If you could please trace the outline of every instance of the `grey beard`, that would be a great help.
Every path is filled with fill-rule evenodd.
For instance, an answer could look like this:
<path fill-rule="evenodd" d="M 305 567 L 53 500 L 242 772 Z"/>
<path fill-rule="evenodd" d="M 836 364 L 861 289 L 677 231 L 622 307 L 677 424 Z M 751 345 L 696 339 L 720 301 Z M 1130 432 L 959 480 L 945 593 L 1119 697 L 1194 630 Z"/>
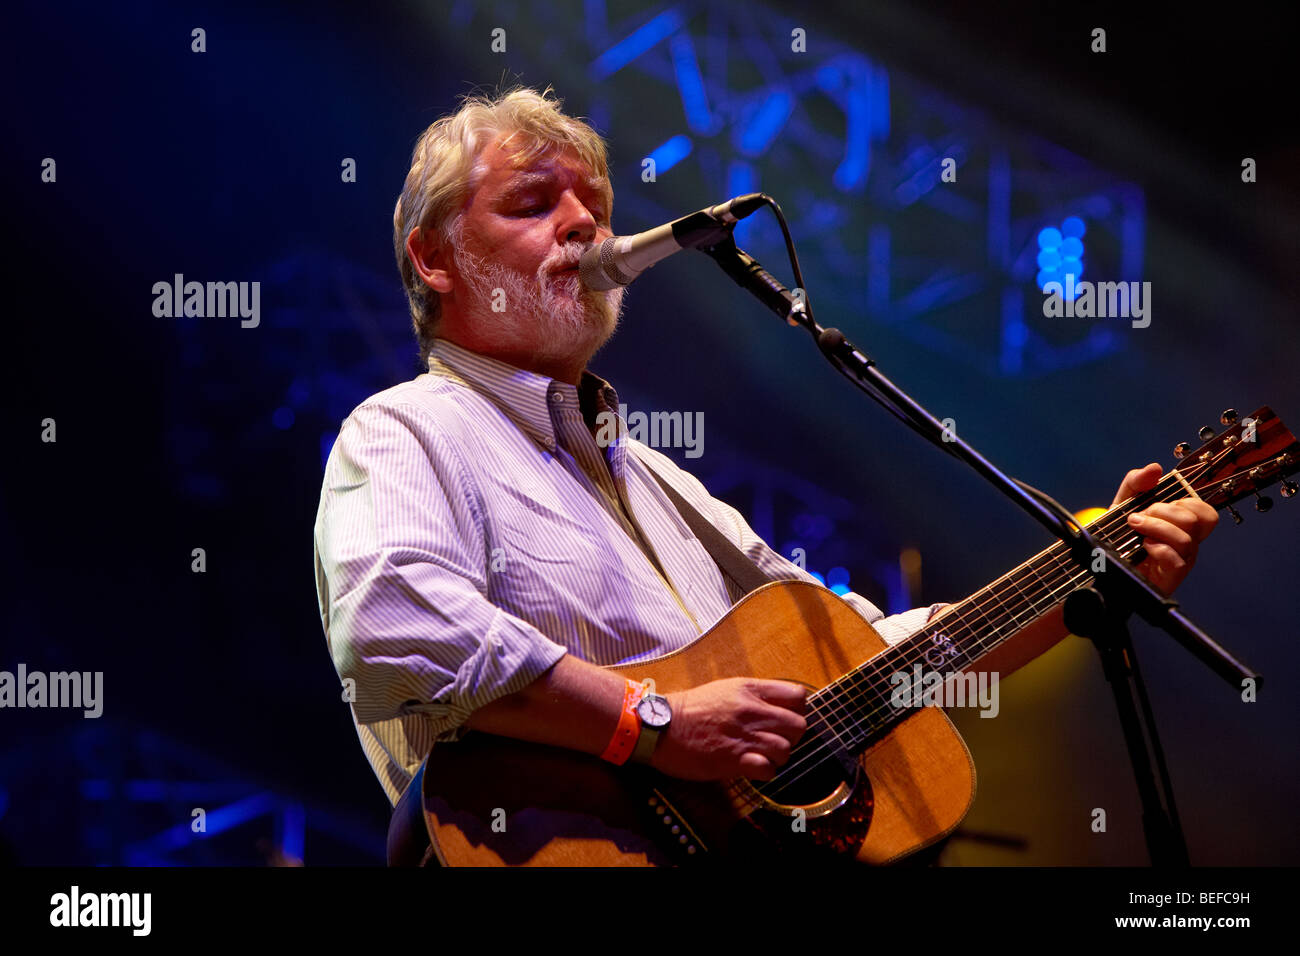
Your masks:
<path fill-rule="evenodd" d="M 614 333 L 621 315 L 625 289 L 621 287 L 607 292 L 596 292 L 583 287 L 577 273 L 554 275 L 553 270 L 575 263 L 586 245 L 570 244 L 542 262 L 536 275 L 530 277 L 458 248 L 453 255 L 460 277 L 471 292 L 480 332 L 497 342 L 528 343 L 536 356 L 549 360 L 589 359 Z M 504 306 L 503 311 L 493 311 L 496 302 Z"/>

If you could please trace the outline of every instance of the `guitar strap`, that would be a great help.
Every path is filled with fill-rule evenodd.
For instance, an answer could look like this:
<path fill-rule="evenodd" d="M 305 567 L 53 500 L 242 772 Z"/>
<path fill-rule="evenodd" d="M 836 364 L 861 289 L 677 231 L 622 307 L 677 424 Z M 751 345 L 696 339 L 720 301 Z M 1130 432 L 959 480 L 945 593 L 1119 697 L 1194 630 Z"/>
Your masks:
<path fill-rule="evenodd" d="M 724 575 L 734 583 L 743 594 L 747 594 L 770 581 L 750 558 L 732 543 L 708 520 L 649 465 L 642 461 L 660 485 L 698 539 L 703 545 Z"/>

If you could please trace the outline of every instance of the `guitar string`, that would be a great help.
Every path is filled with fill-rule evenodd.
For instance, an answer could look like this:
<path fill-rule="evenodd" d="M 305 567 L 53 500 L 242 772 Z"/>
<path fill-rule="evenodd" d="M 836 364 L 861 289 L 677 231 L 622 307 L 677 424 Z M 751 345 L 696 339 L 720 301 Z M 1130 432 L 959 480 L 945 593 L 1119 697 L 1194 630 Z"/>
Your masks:
<path fill-rule="evenodd" d="M 926 655 L 935 652 L 931 632 L 954 631 L 953 625 L 964 626 L 977 637 L 977 642 L 966 642 L 964 656 L 970 659 L 972 650 L 986 651 L 985 641 L 970 627 L 971 621 L 981 619 L 986 623 L 993 623 L 995 633 L 1008 623 L 1023 626 L 1013 610 L 999 622 L 998 611 L 1009 611 L 1004 599 L 1014 591 L 1031 609 L 1030 622 L 1043 615 L 1036 604 L 1050 602 L 1060 588 L 1060 583 L 1048 584 L 1048 595 L 1026 597 L 1025 592 L 1016 581 L 1017 577 L 1034 576 L 1041 592 L 1044 571 L 1057 571 L 1064 567 L 1076 567 L 1069 559 L 1062 544 L 1058 555 L 1049 548 L 958 604 L 954 612 L 942 615 L 902 642 L 885 650 L 882 655 L 890 658 L 886 663 L 871 659 L 815 693 L 823 702 L 815 702 L 811 712 L 823 718 L 841 743 L 848 743 L 832 724 L 831 716 L 848 717 L 851 737 L 852 725 L 861 721 L 850 712 L 844 691 L 863 691 L 891 685 L 892 681 L 879 679 L 886 672 L 898 673 L 902 669 L 923 662 L 936 666 Z M 1106 535 L 1126 524 L 1127 513 L 1136 508 L 1136 501 L 1132 509 L 1111 512 L 1108 528 L 1103 528 L 1100 521 L 1094 530 Z M 986 591 L 992 599 L 984 607 L 980 602 Z"/>
<path fill-rule="evenodd" d="M 934 653 L 933 632 L 951 631 L 959 642 L 964 639 L 955 632 L 963 626 L 978 638 L 961 648 L 968 664 L 973 662 L 971 652 L 978 650 L 974 660 L 990 649 L 985 640 L 969 625 L 972 617 L 983 618 L 996 635 L 995 645 L 1009 636 L 998 633 L 1008 624 L 1016 625 L 1016 631 L 1024 625 L 1002 599 L 1014 590 L 1021 601 L 1031 609 L 1030 622 L 1047 613 L 1037 606 L 1043 603 L 1049 611 L 1061 600 L 1061 592 L 1075 584 L 1084 576 L 1069 558 L 1064 545 L 1051 547 L 964 601 L 962 605 L 972 605 L 969 614 L 959 604 L 957 612 L 943 615 L 901 643 L 883 652 L 890 660 L 872 659 L 816 693 L 824 695 L 828 692 L 844 698 L 844 691 L 874 690 L 882 686 L 880 678 L 891 670 L 897 675 L 899 662 L 904 666 L 925 662 L 938 669 L 927 655 Z M 1137 550 L 1138 533 L 1127 525 L 1127 516 L 1148 500 L 1164 502 L 1170 499 L 1160 497 L 1180 484 L 1171 473 L 1165 486 L 1159 483 L 1147 492 L 1129 499 L 1095 522 L 1093 529 L 1108 537 L 1121 527 L 1134 536 L 1131 541 L 1120 540 L 1112 543 L 1125 558 Z M 829 715 L 850 717 L 850 746 L 858 742 L 854 726 L 862 723 L 862 709 L 855 701 L 846 700 L 858 713 L 854 717 L 849 707 L 816 705 L 814 710 L 830 724 Z M 1035 579 L 1027 594 L 1019 580 L 1031 577 Z M 831 725 L 832 732 L 844 743 L 843 735 Z M 880 694 L 876 694 L 873 710 L 879 709 Z M 1062 582 L 1059 572 L 1063 569 L 1069 572 Z M 1051 572 L 1052 578 L 1044 583 L 1044 572 Z M 954 654 L 945 662 L 951 665 L 958 655 Z M 991 600 L 981 606 L 986 594 Z"/>
<path fill-rule="evenodd" d="M 1031 608 L 1030 623 L 1047 613 L 1037 607 L 1037 603 L 1045 603 L 1048 611 L 1055 607 L 1060 590 L 1075 583 L 1074 571 L 1078 567 L 1070 560 L 1063 544 L 1051 546 L 959 604 L 956 613 L 946 613 L 900 643 L 849 672 L 816 693 L 820 695 L 829 691 L 843 698 L 843 690 L 861 690 L 864 686 L 862 674 L 871 673 L 865 684 L 867 690 L 883 685 L 877 678 L 886 673 L 879 658 L 890 657 L 889 663 L 896 665 L 910 651 L 919 651 L 919 655 L 903 661 L 903 666 L 918 664 L 923 660 L 937 668 L 927 655 L 937 649 L 925 640 L 934 636 L 931 631 L 952 630 L 951 624 L 963 625 L 977 637 L 976 642 L 966 644 L 966 651 L 979 649 L 977 658 L 990 649 L 983 638 L 969 626 L 971 617 L 981 618 L 987 623 L 997 621 L 997 607 L 992 615 L 985 609 L 996 604 L 1004 611 L 1008 610 L 1002 598 L 1014 589 L 1023 603 Z M 1125 548 L 1135 544 L 1140 534 L 1127 524 L 1127 517 L 1148 499 L 1162 503 L 1173 500 L 1159 496 L 1182 482 L 1169 480 L 1167 489 L 1157 486 L 1118 505 L 1106 515 L 1098 518 L 1093 528 L 1107 537 L 1122 526 L 1133 535 L 1133 542 L 1122 540 L 1112 543 L 1126 558 L 1138 549 L 1133 546 L 1127 555 L 1123 553 Z M 829 705 L 815 705 L 813 712 L 823 716 L 848 714 L 848 708 L 834 704 L 832 696 Z M 1013 611 L 992 627 L 995 633 L 1008 623 L 1024 627 Z M 1036 590 L 1047 594 L 1037 594 L 1033 589 L 1028 596 L 1018 581 L 1031 575 L 1035 578 Z M 1063 569 L 1071 573 L 1063 583 L 1057 577 L 1043 586 L 1043 572 L 1048 571 L 1055 575 Z M 984 608 L 979 605 L 986 592 L 992 600 Z M 961 609 L 964 604 L 972 604 L 971 614 Z M 1010 636 L 998 634 L 995 644 Z M 962 654 L 971 663 L 971 654 L 967 652 Z M 1172 472 L 1165 479 L 1173 479 L 1176 473 Z M 1003 582 L 1009 582 L 1009 587 L 1001 587 Z M 895 665 L 892 669 L 896 674 L 899 670 Z M 1207 463 L 1197 468 L 1210 467 Z M 832 732 L 841 735 L 831 726 Z"/>
<path fill-rule="evenodd" d="M 1184 479 L 1190 477 L 1194 479 L 1198 476 L 1198 472 L 1203 471 L 1208 468 L 1224 455 L 1229 453 L 1232 449 L 1226 449 L 1215 459 L 1208 462 L 1196 464 L 1185 473 L 1177 472 L 1172 472 L 1159 482 L 1156 486 L 1140 495 L 1134 496 L 1127 501 L 1117 506 L 1108 514 L 1099 518 L 1089 527 L 1096 532 L 1101 532 L 1103 536 L 1123 525 L 1127 528 L 1127 516 L 1135 511 L 1139 505 L 1144 504 L 1144 499 L 1151 500 L 1157 500 L 1163 503 L 1174 499 L 1160 497 L 1170 491 L 1181 491 L 1183 486 L 1175 476 L 1181 474 Z M 1041 582 L 1041 575 L 1038 575 L 1036 565 L 1054 565 L 1053 570 L 1059 570 L 1061 566 L 1070 567 L 1077 567 L 1069 560 L 1063 544 L 1059 546 L 1059 553 L 1052 555 L 1053 547 L 1047 550 L 1024 564 L 1022 568 L 1027 567 L 1039 577 Z M 822 758 L 822 754 L 816 753 L 809 755 L 807 747 L 796 747 L 796 752 L 802 749 L 804 753 L 792 765 L 788 763 L 771 781 L 765 781 L 764 783 L 785 786 L 794 781 L 787 780 L 779 783 L 781 777 L 788 776 L 788 771 L 796 769 L 811 756 L 815 757 L 819 763 Z M 902 651 L 898 656 L 905 656 L 908 650 L 914 650 L 920 647 L 925 647 L 924 639 L 916 642 L 916 638 L 925 638 L 928 627 L 902 644 L 890 649 L 894 651 Z M 1064 587 L 1073 590 L 1070 586 L 1080 582 L 1087 577 L 1087 572 L 1080 572 L 1071 576 L 1065 582 L 1055 582 L 1049 591 L 1060 592 Z M 872 727 L 862 739 L 865 740 L 881 726 L 886 726 L 897 719 L 897 712 L 891 707 L 883 724 Z M 959 612 L 955 616 L 946 615 L 940 620 L 945 627 L 953 621 L 958 621 L 971 616 Z M 1018 624 L 1013 615 L 1007 615 L 1005 620 L 992 628 L 996 632 L 1007 623 Z M 868 711 L 868 717 L 881 712 L 880 703 L 881 699 L 878 694 L 872 710 Z M 819 751 L 825 749 L 821 744 L 830 742 L 823 740 L 814 739 L 808 742 L 814 745 L 812 749 Z M 831 708 L 815 707 L 815 716 L 825 717 Z M 824 720 L 827 726 L 843 744 L 843 737 L 829 725 L 829 721 Z M 859 718 L 855 722 L 858 726 L 865 722 L 860 719 L 862 709 L 858 706 Z M 865 671 L 869 665 L 874 665 L 874 660 L 867 663 L 857 670 Z M 988 621 L 995 620 L 981 610 L 980 615 Z M 991 584 L 985 591 L 996 597 Z M 879 670 L 879 664 L 871 668 L 878 674 L 884 672 Z M 1014 577 L 1016 571 L 1008 573 L 1004 578 Z M 969 601 L 979 596 L 983 591 L 975 593 Z M 995 644 L 1006 638 L 1000 634 Z M 851 746 L 855 746 L 859 742 L 855 736 Z M 980 638 L 979 643 L 984 651 L 984 641 Z M 875 680 L 874 686 L 879 686 L 880 682 Z M 800 773 L 796 780 L 805 774 Z M 868 690 L 874 685 L 869 684 Z M 1122 545 L 1119 551 L 1123 552 Z M 969 658 L 970 654 L 964 655 Z M 858 681 L 859 686 L 862 681 Z M 1054 603 L 1050 606 L 1055 607 Z M 1134 530 L 1130 528 L 1126 530 Z"/>
<path fill-rule="evenodd" d="M 877 693 L 873 701 L 861 685 L 853 688 L 867 707 L 856 704 L 857 716 L 850 715 L 847 733 L 841 733 L 832 726 L 827 715 L 835 709 L 846 715 L 849 709 L 842 705 L 836 707 L 814 706 L 814 719 L 808 720 L 808 730 L 814 732 L 793 749 L 789 760 L 771 780 L 760 782 L 766 787 L 778 789 L 790 786 L 817 769 L 826 759 L 835 757 L 831 738 L 839 742 L 842 749 L 851 752 L 874 734 L 910 716 L 908 709 L 900 711 L 887 702 L 882 693 Z M 873 676 L 866 684 L 866 691 L 895 686 Z M 1063 583 L 1061 587 L 1081 582 L 1087 572 L 1082 572 L 1072 581 Z M 906 671 L 908 664 L 887 668 L 894 673 Z M 997 631 L 1008 622 L 1003 621 L 992 628 Z M 829 729 L 829 736 L 818 733 L 823 728 Z M 913 663 L 919 663 L 922 658 L 914 656 Z M 901 644 L 890 650 L 904 649 Z M 999 636 L 997 643 L 1009 635 Z"/>
<path fill-rule="evenodd" d="M 887 712 L 882 705 L 884 698 L 877 693 L 875 701 L 867 699 L 868 708 L 864 710 L 860 703 L 854 708 L 859 712 L 850 725 L 848 733 L 837 731 L 828 718 L 832 708 L 847 714 L 846 707 L 830 708 L 823 706 L 813 706 L 814 714 L 808 723 L 808 729 L 815 732 L 794 748 L 788 762 L 771 780 L 762 782 L 768 787 L 778 789 L 790 786 L 818 768 L 826 759 L 834 757 L 833 740 L 837 740 L 845 751 L 856 750 L 858 744 L 892 723 L 899 722 L 908 714 L 890 707 Z M 882 686 L 883 681 L 872 678 L 871 689 Z M 820 733 L 824 729 L 829 730 L 829 734 Z M 858 687 L 860 698 L 865 696 Z M 895 672 L 907 666 L 902 664 Z"/>
<path fill-rule="evenodd" d="M 1182 492 L 1183 488 L 1183 483 L 1177 479 L 1175 475 L 1181 475 L 1184 480 L 1190 477 L 1192 481 L 1196 480 L 1200 473 L 1217 463 L 1219 459 L 1230 453 L 1234 449 L 1228 448 L 1213 459 L 1206 462 L 1195 464 L 1185 472 L 1171 472 L 1160 481 L 1151 489 L 1139 495 L 1133 496 L 1129 499 L 1114 507 L 1108 514 L 1098 518 L 1089 527 L 1095 532 L 1099 532 L 1105 536 L 1123 524 L 1129 532 L 1133 530 L 1127 527 L 1127 517 L 1141 505 L 1156 501 L 1163 503 L 1175 499 L 1160 497 L 1170 491 Z M 797 758 L 793 766 L 789 763 L 771 780 L 762 783 L 786 786 L 800 778 L 808 771 L 801 772 L 794 781 L 788 780 L 780 782 L 781 778 L 788 775 L 788 771 L 796 769 L 811 756 L 819 763 L 824 758 L 821 752 L 829 742 L 824 737 L 820 740 L 815 737 L 804 742 L 812 745 L 813 753 L 808 755 L 809 747 L 801 745 L 796 747 L 793 756 L 803 749 L 804 754 Z M 1044 564 L 1053 565 L 1053 570 L 1059 570 L 1061 566 L 1076 567 L 1073 563 L 1069 561 L 1063 543 L 1058 553 L 1053 554 L 1053 548 L 1047 549 L 1031 560 L 1024 563 L 1022 567 L 1028 567 L 1042 580 L 1035 570 L 1036 566 Z M 907 650 L 925 646 L 923 638 L 927 635 L 928 626 L 918 634 L 909 639 L 902 644 L 889 649 L 886 653 L 890 651 L 901 651 L 905 654 Z M 1087 576 L 1085 572 L 1080 572 L 1071 576 L 1064 582 L 1057 582 L 1048 590 L 1058 592 L 1064 589 L 1075 590 L 1072 586 L 1079 583 Z M 843 744 L 843 738 L 830 724 L 825 716 L 833 709 L 820 706 L 814 706 L 813 711 L 814 718 L 821 717 L 824 723 Z M 946 627 L 954 621 L 960 622 L 971 617 L 959 610 L 956 615 L 945 615 L 940 622 Z M 1006 623 L 1017 623 L 1013 615 L 1008 615 L 1006 620 L 992 628 L 995 633 Z M 891 707 L 883 727 L 898 719 L 895 711 Z M 880 712 L 880 698 L 878 694 L 872 710 L 868 712 L 868 717 Z M 981 646 L 981 654 L 976 655 L 976 660 L 987 649 L 984 645 L 985 641 L 981 638 L 978 642 Z M 978 615 L 986 619 L 986 623 L 994 619 L 981 610 Z M 867 739 L 880 725 L 872 727 L 862 739 Z M 1019 568 L 1003 576 L 1003 579 L 1013 578 Z M 996 598 L 993 588 L 998 582 L 984 589 Z M 855 707 L 859 712 L 859 718 L 855 723 L 859 725 L 864 722 L 860 719 L 862 707 Z M 875 661 L 869 661 L 858 670 L 865 670 L 868 665 L 872 665 Z M 1000 643 L 1006 636 L 1000 634 L 994 644 Z M 739 790 L 742 781 L 736 780 L 734 790 Z M 1118 548 L 1123 556 L 1124 546 L 1121 542 Z M 879 673 L 884 673 L 879 670 L 879 665 L 875 665 L 872 669 Z M 967 601 L 971 601 L 982 593 L 982 590 Z M 856 746 L 858 742 L 855 738 L 850 746 Z M 1228 479 L 1216 479 L 1215 484 Z M 744 796 L 745 801 L 749 802 L 751 798 Z M 1135 547 L 1130 550 L 1129 554 L 1137 550 Z M 1134 531 L 1135 543 L 1138 535 Z M 879 680 L 874 684 L 879 687 Z M 965 624 L 969 629 L 969 621 Z M 921 637 L 920 641 L 914 640 Z M 1055 607 L 1054 603 L 1049 607 Z"/>
<path fill-rule="evenodd" d="M 899 720 L 899 710 L 891 704 L 886 705 L 884 695 L 879 692 L 882 677 L 889 673 L 891 660 L 894 664 L 893 673 L 897 675 L 898 659 L 906 660 L 909 653 L 916 650 L 937 671 L 942 665 L 935 666 L 928 656 L 936 649 L 926 644 L 926 637 L 934 637 L 930 632 L 948 628 L 950 616 L 944 616 L 905 641 L 864 664 L 853 672 L 818 692 L 822 696 L 829 691 L 838 694 L 848 707 L 837 708 L 843 722 L 845 710 L 849 710 L 849 747 L 855 748 L 879 730 Z M 1031 620 L 1035 620 L 1046 612 L 1036 606 L 1041 601 L 1050 610 L 1063 599 L 1062 591 L 1067 594 L 1086 582 L 1086 572 L 1078 571 L 1062 546 L 1052 555 L 1041 555 L 1023 565 L 1037 577 L 1038 590 L 1027 595 L 1013 572 L 1009 580 L 1022 599 L 1035 612 Z M 1131 540 L 1114 542 L 1114 546 L 1127 559 L 1138 549 L 1140 536 L 1127 526 L 1127 516 L 1145 503 L 1142 496 L 1136 496 L 1107 516 L 1096 521 L 1096 528 L 1109 535 L 1121 525 L 1134 536 Z M 1022 627 L 1014 612 L 998 617 L 997 611 L 991 615 L 979 603 L 985 591 L 981 591 L 968 600 L 991 627 L 995 635 L 994 646 L 1007 637 L 999 632 L 1008 623 Z M 967 658 L 963 667 L 968 666 L 989 650 L 985 640 L 975 632 L 976 641 L 966 643 L 960 656 Z M 1233 450 L 1227 449 L 1214 459 L 1188 469 L 1187 474 L 1194 478 Z M 1249 467 L 1206 483 L 1204 487 L 1225 482 L 1249 473 Z M 1162 496 L 1168 489 L 1157 486 L 1145 494 L 1152 500 L 1166 502 L 1172 499 Z M 1054 577 L 1044 587 L 1041 573 L 1049 564 Z M 831 730 L 843 745 L 845 736 L 832 726 Z M 820 707 L 820 715 L 824 718 L 835 709 Z M 962 668 L 949 667 L 949 676 L 959 675 Z M 995 599 L 999 596 L 991 586 L 984 590 Z M 959 611 L 951 620 L 962 622 L 963 614 Z M 1059 573 L 1063 567 L 1067 573 L 1063 582 Z M 845 691 L 856 692 L 857 698 L 849 697 Z M 914 666 L 920 661 L 914 655 L 911 659 Z M 1007 609 L 999 600 L 998 603 L 1004 613 Z M 959 655 L 946 662 L 951 665 Z M 970 625 L 967 619 L 964 624 L 969 631 Z M 971 656 L 977 645 L 979 652 Z M 959 642 L 963 639 L 953 631 Z M 863 673 L 869 675 L 865 681 L 862 677 Z"/>
<path fill-rule="evenodd" d="M 853 719 L 854 726 L 860 727 L 867 723 L 867 734 L 849 733 L 850 741 L 846 743 L 845 736 L 832 727 L 828 717 L 834 706 L 813 705 L 808 729 L 814 732 L 794 748 L 786 765 L 772 779 L 762 783 L 775 788 L 787 787 L 814 771 L 826 758 L 833 756 L 831 736 L 840 741 L 841 749 L 854 750 L 859 738 L 865 739 L 892 722 L 901 720 L 906 714 L 892 711 L 884 721 L 871 721 L 872 717 L 881 712 L 880 702 L 884 698 L 877 695 L 875 701 L 868 701 L 872 709 L 867 711 L 867 719 L 862 719 L 862 707 L 858 708 L 858 717 Z M 910 650 L 904 645 L 896 645 L 890 650 Z M 878 688 L 883 682 L 876 680 L 871 684 Z M 831 735 L 822 735 L 823 728 L 828 728 Z M 806 767 L 808 761 L 814 761 L 814 766 Z M 838 708 L 844 713 L 849 713 L 845 708 Z M 905 669 L 906 665 L 901 665 L 895 672 L 899 669 Z M 864 696 L 858 686 L 859 696 Z M 944 624 L 950 623 L 945 619 Z"/>
<path fill-rule="evenodd" d="M 1172 498 L 1161 498 L 1160 495 L 1170 490 L 1182 491 L 1182 483 L 1174 478 L 1176 474 L 1181 475 L 1183 479 L 1192 479 L 1187 484 L 1191 484 L 1197 479 L 1201 473 L 1218 463 L 1219 460 L 1236 449 L 1230 447 L 1225 449 L 1212 459 L 1194 465 L 1185 472 L 1172 472 L 1165 478 L 1169 479 L 1169 488 L 1162 488 L 1163 479 L 1147 492 L 1132 498 L 1112 509 L 1110 513 L 1097 519 L 1090 527 L 1095 531 L 1101 531 L 1103 523 L 1109 524 L 1111 532 L 1121 524 L 1127 526 L 1127 516 L 1136 510 L 1139 505 L 1144 503 L 1141 499 L 1145 498 L 1163 503 L 1176 499 Z M 811 756 L 820 764 L 824 755 L 815 751 L 825 750 L 825 746 L 814 746 L 814 751 L 811 755 L 807 754 L 807 748 L 800 746 L 796 747 L 792 756 L 800 750 L 805 750 L 805 755 L 799 758 L 794 765 L 788 764 L 771 780 L 760 782 L 762 785 L 779 784 L 779 786 L 787 786 L 801 778 L 812 770 L 803 771 L 792 780 L 781 781 L 782 776 L 788 776 L 787 771 L 797 769 L 798 765 L 805 762 Z M 746 781 L 736 779 L 727 788 L 744 803 L 753 805 L 753 798 L 747 793 L 742 793 L 741 789 Z M 1088 576 L 1086 572 L 1079 572 L 1063 583 L 1057 585 L 1052 589 L 1059 592 L 1063 587 L 1072 590 L 1076 589 L 1072 585 L 1081 584 Z M 1220 485 L 1241 475 L 1248 474 L 1251 468 L 1245 468 L 1226 476 L 1218 478 L 1211 482 L 1206 482 L 1202 489 L 1192 489 L 1198 491 L 1207 488 L 1212 484 Z M 886 726 L 902 718 L 897 718 L 892 706 L 885 720 L 880 726 Z M 1042 559 L 1048 556 L 1052 549 L 1047 551 L 1021 566 L 1031 566 L 1037 563 L 1042 563 Z M 1050 563 L 1060 566 L 1062 561 L 1065 557 L 1065 550 L 1062 544 L 1060 553 Z M 870 716 L 881 711 L 879 695 L 873 709 L 867 713 Z M 903 643 L 908 644 L 913 642 L 914 638 L 925 637 L 924 631 Z M 873 727 L 861 740 L 866 740 L 879 727 Z M 814 740 L 810 742 L 816 745 L 830 743 L 824 739 L 820 741 Z M 1123 555 L 1123 545 L 1117 547 L 1123 556 L 1128 557 L 1128 555 Z M 1007 618 L 1010 623 L 1015 623 L 1013 615 Z M 869 661 L 860 668 L 865 670 L 866 666 L 874 662 Z M 896 645 L 892 650 L 897 650 L 905 645 Z M 1000 635 L 995 644 L 1006 638 Z M 924 642 L 920 641 L 916 646 L 924 646 Z M 1067 562 L 1068 566 L 1074 567 L 1073 562 Z M 948 624 L 946 615 L 942 623 Z M 1001 624 L 992 629 L 998 631 Z M 983 590 L 992 591 L 992 586 Z M 979 643 L 983 646 L 984 640 L 980 639 Z M 1136 546 L 1129 552 L 1136 551 Z M 988 619 L 988 614 L 981 615 Z M 959 612 L 957 618 L 963 617 Z M 855 740 L 853 746 L 860 742 Z M 856 723 L 861 724 L 861 719 Z M 830 728 L 834 734 L 834 728 Z M 857 708 L 860 712 L 862 708 Z M 815 765 L 812 769 L 817 769 Z"/>
<path fill-rule="evenodd" d="M 973 656 L 976 660 L 991 649 L 971 626 L 972 619 L 983 618 L 997 636 L 993 646 L 1010 636 L 997 633 L 1007 624 L 1015 625 L 1014 633 L 1024 627 L 1006 607 L 995 588 L 1009 580 L 1012 586 L 1000 588 L 1003 595 L 1015 589 L 1034 612 L 1031 622 L 1044 614 L 1035 604 L 1047 602 L 1048 611 L 1056 606 L 1055 596 L 1090 576 L 1070 560 L 1065 545 L 1059 542 L 960 603 L 955 614 L 945 614 L 931 623 L 951 632 L 953 625 L 964 626 L 976 636 L 980 651 Z M 901 718 L 891 704 L 886 712 L 880 706 L 884 699 L 877 692 L 875 702 L 865 693 L 888 685 L 879 664 L 872 658 L 813 696 L 835 687 L 838 692 L 824 703 L 815 703 L 810 712 L 809 730 L 818 719 L 845 749 L 852 749 L 883 727 Z M 1193 480 L 1233 449 L 1228 447 L 1212 460 L 1196 464 L 1185 473 L 1173 470 L 1148 491 L 1131 497 L 1088 526 L 1093 533 L 1107 537 L 1122 527 L 1134 534 L 1134 544 L 1139 534 L 1126 523 L 1128 515 L 1135 512 L 1140 504 L 1165 503 L 1176 498 L 1161 496 L 1186 491 L 1178 476 Z M 762 786 L 788 787 L 816 768 L 802 769 L 810 758 L 819 764 L 828 754 L 828 741 L 819 733 L 796 747 L 791 760 L 770 780 L 761 782 Z M 930 625 L 884 653 L 892 658 L 904 658 L 901 667 L 920 662 L 933 647 L 925 641 Z M 847 705 L 845 690 L 854 691 L 871 705 L 863 716 L 863 708 L 855 702 L 856 718 Z M 848 717 L 849 742 L 831 723 L 831 716 Z M 1036 580 L 1028 598 L 1015 579 L 1032 575 Z M 998 605 L 991 614 L 978 606 L 985 591 L 993 599 L 988 606 Z M 1056 574 L 1063 568 L 1074 570 L 1063 582 Z M 1123 542 L 1118 548 L 1125 559 L 1137 550 L 1135 546 L 1125 555 Z M 974 604 L 973 614 L 961 609 L 967 603 Z M 891 668 L 896 674 L 901 664 L 893 659 Z M 1043 572 L 1053 574 L 1044 588 Z M 883 714 L 885 720 L 872 722 L 871 718 Z M 970 652 L 960 655 L 973 662 Z M 920 652 L 907 661 L 909 652 Z M 868 728 L 864 735 L 859 729 L 865 724 Z M 790 772 L 799 771 L 791 780 Z M 973 652 L 974 644 L 966 645 Z"/>

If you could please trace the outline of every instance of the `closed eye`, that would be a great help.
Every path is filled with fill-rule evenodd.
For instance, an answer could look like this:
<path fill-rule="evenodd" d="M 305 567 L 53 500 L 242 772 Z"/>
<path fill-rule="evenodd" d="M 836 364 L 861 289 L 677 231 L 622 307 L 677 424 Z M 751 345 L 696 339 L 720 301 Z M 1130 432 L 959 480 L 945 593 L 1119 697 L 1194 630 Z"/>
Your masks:
<path fill-rule="evenodd" d="M 516 216 L 530 216 L 544 211 L 550 207 L 543 205 L 529 205 L 515 210 L 512 214 Z M 589 210 L 598 224 L 607 228 L 610 226 L 610 218 L 601 210 Z"/>

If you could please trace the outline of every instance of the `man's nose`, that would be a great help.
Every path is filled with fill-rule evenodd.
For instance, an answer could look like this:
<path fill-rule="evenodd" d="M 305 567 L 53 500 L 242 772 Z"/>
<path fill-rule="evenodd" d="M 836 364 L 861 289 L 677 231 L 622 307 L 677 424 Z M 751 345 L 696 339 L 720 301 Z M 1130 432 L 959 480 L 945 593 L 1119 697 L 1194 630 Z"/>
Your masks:
<path fill-rule="evenodd" d="M 557 241 L 562 245 L 573 242 L 593 243 L 597 232 L 597 224 L 591 213 L 579 199 L 571 193 L 567 193 L 561 200 L 561 212 L 557 227 Z"/>

